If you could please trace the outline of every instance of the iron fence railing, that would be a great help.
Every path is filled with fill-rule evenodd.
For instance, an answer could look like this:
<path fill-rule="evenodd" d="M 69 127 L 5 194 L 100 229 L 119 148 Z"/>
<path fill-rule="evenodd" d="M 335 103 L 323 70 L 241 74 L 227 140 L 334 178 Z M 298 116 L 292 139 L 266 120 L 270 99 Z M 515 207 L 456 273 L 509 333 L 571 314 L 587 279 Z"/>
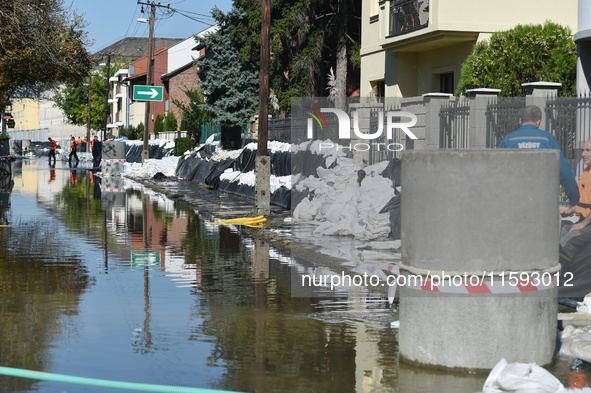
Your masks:
<path fill-rule="evenodd" d="M 371 165 L 384 161 L 389 161 L 395 158 L 400 158 L 402 150 L 398 147 L 403 146 L 408 150 L 413 150 L 412 140 L 406 137 L 406 134 L 399 128 L 394 129 L 392 135 L 392 139 L 388 139 L 386 128 L 387 122 L 386 116 L 388 112 L 401 110 L 399 103 L 393 104 L 373 106 L 370 110 L 369 126 L 372 133 L 377 131 L 380 126 L 380 116 L 382 124 L 382 131 L 378 138 L 371 140 L 371 143 L 368 143 L 369 148 L 368 153 L 368 163 Z M 401 118 L 393 117 L 392 122 L 401 122 Z"/>
<path fill-rule="evenodd" d="M 469 148 L 470 114 L 470 107 L 468 102 L 462 99 L 457 100 L 443 105 L 440 110 L 440 148 L 463 149 Z"/>
<path fill-rule="evenodd" d="M 581 160 L 582 146 L 586 140 L 591 139 L 591 97 L 587 96 L 571 97 L 557 97 L 546 102 L 545 113 L 546 121 L 545 126 L 547 131 L 551 132 L 555 136 L 564 155 L 575 173 L 579 173 L 584 169 L 579 167 Z"/>
<path fill-rule="evenodd" d="M 290 143 L 291 139 L 291 118 L 276 118 L 269 121 L 268 126 L 268 139 L 271 141 L 275 141 L 287 143 Z"/>
<path fill-rule="evenodd" d="M 487 147 L 491 148 L 496 147 L 507 134 L 519 128 L 519 119 L 522 111 L 525 107 L 525 97 L 499 97 L 494 99 L 488 104 L 486 113 Z"/>

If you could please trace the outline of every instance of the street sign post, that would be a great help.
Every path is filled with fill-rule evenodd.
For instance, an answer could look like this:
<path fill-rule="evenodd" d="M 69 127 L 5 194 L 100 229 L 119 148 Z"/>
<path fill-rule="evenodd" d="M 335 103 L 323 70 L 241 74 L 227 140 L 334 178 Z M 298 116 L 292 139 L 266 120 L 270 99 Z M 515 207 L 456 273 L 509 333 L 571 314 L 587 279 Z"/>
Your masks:
<path fill-rule="evenodd" d="M 135 85 L 133 89 L 133 101 L 163 101 L 163 87 L 159 86 L 155 86 Z"/>

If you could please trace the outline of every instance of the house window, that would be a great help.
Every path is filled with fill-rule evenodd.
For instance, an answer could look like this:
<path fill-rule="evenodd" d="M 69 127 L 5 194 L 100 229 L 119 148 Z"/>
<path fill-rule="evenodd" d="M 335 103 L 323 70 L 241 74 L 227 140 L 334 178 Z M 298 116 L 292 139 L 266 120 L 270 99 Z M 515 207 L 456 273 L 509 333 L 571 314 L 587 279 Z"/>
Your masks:
<path fill-rule="evenodd" d="M 442 93 L 449 93 L 453 94 L 454 92 L 454 74 L 455 73 L 451 72 L 450 73 L 446 73 L 442 74 L 439 75 L 439 80 L 440 84 L 439 91 Z"/>
<path fill-rule="evenodd" d="M 371 82 L 372 88 L 372 94 L 375 98 L 380 99 L 384 97 L 385 95 L 385 81 L 383 80 L 379 80 L 377 81 Z"/>

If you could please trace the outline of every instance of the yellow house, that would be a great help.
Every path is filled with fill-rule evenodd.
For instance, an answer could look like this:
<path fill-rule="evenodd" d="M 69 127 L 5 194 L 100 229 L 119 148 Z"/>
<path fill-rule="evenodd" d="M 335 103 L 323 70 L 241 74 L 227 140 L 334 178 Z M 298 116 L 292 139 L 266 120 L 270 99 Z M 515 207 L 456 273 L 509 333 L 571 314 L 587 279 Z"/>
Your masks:
<path fill-rule="evenodd" d="M 488 39 L 492 33 L 510 29 L 519 24 L 541 24 L 548 20 L 570 28 L 573 34 L 577 31 L 577 0 L 552 1 L 546 0 L 499 0 L 495 1 L 485 0 L 363 0 L 362 5 L 361 73 L 361 97 L 410 97 L 432 92 L 453 93 L 461 76 L 461 66 L 477 42 Z"/>

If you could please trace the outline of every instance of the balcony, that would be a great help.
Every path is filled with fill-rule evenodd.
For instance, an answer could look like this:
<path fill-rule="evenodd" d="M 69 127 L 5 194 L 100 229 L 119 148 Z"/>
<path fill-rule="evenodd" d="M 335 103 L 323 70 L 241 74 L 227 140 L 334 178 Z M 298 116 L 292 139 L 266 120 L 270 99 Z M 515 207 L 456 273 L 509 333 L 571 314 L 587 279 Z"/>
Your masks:
<path fill-rule="evenodd" d="M 393 36 L 417 30 L 428 26 L 429 20 L 429 0 L 397 0 L 390 3 L 390 25 L 389 32 L 390 36 Z"/>

